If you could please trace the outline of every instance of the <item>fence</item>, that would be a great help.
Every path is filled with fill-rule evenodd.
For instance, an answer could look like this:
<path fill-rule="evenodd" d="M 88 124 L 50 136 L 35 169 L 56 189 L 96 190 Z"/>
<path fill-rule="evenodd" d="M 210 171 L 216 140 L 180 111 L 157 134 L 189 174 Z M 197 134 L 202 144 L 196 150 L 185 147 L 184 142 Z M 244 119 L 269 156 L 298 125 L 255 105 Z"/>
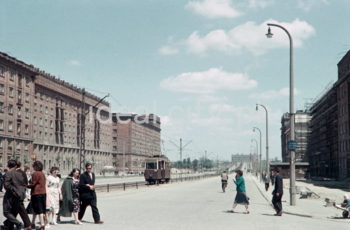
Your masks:
<path fill-rule="evenodd" d="M 109 192 L 112 190 L 124 190 L 124 191 L 128 188 L 134 188 L 138 189 L 140 187 L 145 187 L 152 186 L 143 181 L 139 181 L 135 182 L 116 183 L 112 184 L 96 185 L 95 186 L 96 191 L 105 192 Z M 188 181 L 192 181 L 199 180 L 212 177 L 218 176 L 218 174 L 205 174 L 207 175 L 189 176 L 180 176 L 176 178 L 171 178 L 169 182 L 170 183 L 174 183 Z M 155 186 L 159 186 L 159 184 L 155 184 Z"/>

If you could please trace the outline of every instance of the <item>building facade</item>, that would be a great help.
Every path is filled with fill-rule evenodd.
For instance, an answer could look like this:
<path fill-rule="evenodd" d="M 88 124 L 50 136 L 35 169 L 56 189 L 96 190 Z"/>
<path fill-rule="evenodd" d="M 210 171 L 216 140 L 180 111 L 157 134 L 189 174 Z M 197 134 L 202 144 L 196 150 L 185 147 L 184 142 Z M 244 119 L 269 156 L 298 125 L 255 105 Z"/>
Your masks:
<path fill-rule="evenodd" d="M 295 158 L 296 162 L 308 162 L 307 154 L 308 138 L 311 132 L 309 125 L 311 118 L 310 114 L 306 111 L 298 110 L 295 114 L 295 140 L 297 144 L 297 148 L 295 152 Z M 290 156 L 289 152 L 287 148 L 287 144 L 290 139 L 290 120 L 289 113 L 285 113 L 282 117 L 281 122 L 281 135 L 282 157 L 282 162 L 290 162 Z"/>
<path fill-rule="evenodd" d="M 309 110 L 312 117 L 310 124 L 311 134 L 309 140 L 308 151 L 308 155 L 310 166 L 310 173 L 311 177 L 315 177 L 338 178 L 339 174 L 338 147 L 338 116 L 337 95 L 337 91 L 335 87 L 332 87 L 317 101 L 313 105 Z"/>
<path fill-rule="evenodd" d="M 53 166 L 59 166 L 62 173 L 67 173 L 74 167 L 79 168 L 80 138 L 82 119 L 82 98 L 83 90 L 34 67 L 0 52 L 0 162 L 4 166 L 9 159 L 18 159 L 25 165 L 29 165 L 32 160 L 39 160 L 43 162 L 45 172 Z M 85 93 L 85 121 L 85 149 L 86 161 L 93 163 L 97 172 L 112 161 L 111 124 L 105 124 L 109 117 L 109 102 L 101 101 L 97 108 L 94 107 L 101 99 L 89 93 Z M 104 108 L 99 111 L 100 106 Z"/>
<path fill-rule="evenodd" d="M 342 58 L 338 64 L 338 80 L 335 85 L 337 91 L 338 125 L 338 158 L 339 178 L 342 179 L 348 178 L 350 175 L 350 133 L 349 129 L 350 123 L 350 99 L 349 101 L 350 93 L 349 94 L 350 86 L 350 51 L 348 51 L 346 55 Z"/>
<path fill-rule="evenodd" d="M 119 172 L 132 173 L 142 173 L 145 168 L 145 159 L 155 155 L 161 155 L 161 150 L 160 146 L 161 138 L 160 118 L 153 114 L 146 115 L 126 114 L 122 114 L 112 113 L 112 128 L 113 132 L 112 136 L 113 140 L 112 144 L 115 166 Z"/>

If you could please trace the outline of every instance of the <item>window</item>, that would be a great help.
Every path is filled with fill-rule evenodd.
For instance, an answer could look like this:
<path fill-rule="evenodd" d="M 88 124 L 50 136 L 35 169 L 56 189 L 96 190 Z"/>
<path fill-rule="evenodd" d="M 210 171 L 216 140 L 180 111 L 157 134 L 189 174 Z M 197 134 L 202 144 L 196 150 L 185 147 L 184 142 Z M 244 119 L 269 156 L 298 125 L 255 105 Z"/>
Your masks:
<path fill-rule="evenodd" d="M 45 110 L 45 114 L 48 114 L 48 107 L 46 105 Z"/>
<path fill-rule="evenodd" d="M 39 125 L 42 126 L 43 122 L 41 117 L 39 120 Z"/>
<path fill-rule="evenodd" d="M 0 112 L 3 112 L 4 106 L 3 107 L 3 102 L 0 102 Z"/>
<path fill-rule="evenodd" d="M 54 121 L 50 120 L 50 128 L 53 128 L 53 122 Z"/>
<path fill-rule="evenodd" d="M 43 100 L 43 94 L 44 93 L 40 92 L 40 99 Z"/>
<path fill-rule="evenodd" d="M 12 115 L 13 113 L 13 105 L 11 104 L 9 104 L 8 109 L 8 113 Z"/>
<path fill-rule="evenodd" d="M 12 97 L 14 96 L 14 91 L 12 87 L 10 87 L 9 90 L 9 96 Z"/>
<path fill-rule="evenodd" d="M 21 124 L 19 122 L 17 125 L 17 134 L 20 134 L 21 132 Z"/>
<path fill-rule="evenodd" d="M 8 78 L 12 81 L 14 81 L 14 72 L 12 71 L 10 71 L 10 78 Z"/>
<path fill-rule="evenodd" d="M 43 113 L 43 107 L 44 106 L 40 105 L 40 113 Z"/>
<path fill-rule="evenodd" d="M 25 101 L 28 102 L 29 102 L 29 93 L 26 93 L 25 96 Z"/>
<path fill-rule="evenodd" d="M 3 130 L 4 128 L 4 121 L 2 120 L 0 120 L 0 130 Z"/>
<path fill-rule="evenodd" d="M 28 151 L 28 143 L 25 143 L 24 150 L 27 151 Z"/>
<path fill-rule="evenodd" d="M 30 77 L 27 76 L 26 79 L 26 86 L 29 87 L 30 81 Z"/>
<path fill-rule="evenodd" d="M 5 67 L 4 66 L 0 66 L 0 76 L 3 77 L 5 76 Z"/>
<path fill-rule="evenodd" d="M 19 150 L 21 149 L 21 146 L 20 142 L 16 142 L 16 149 Z"/>
<path fill-rule="evenodd" d="M 25 125 L 25 134 L 29 134 L 29 125 Z"/>
<path fill-rule="evenodd" d="M 13 123 L 14 122 L 10 121 L 8 123 L 8 131 L 11 132 L 13 131 Z"/>
<path fill-rule="evenodd" d="M 38 118 L 34 117 L 34 122 L 35 126 L 37 123 L 37 119 Z"/>
<path fill-rule="evenodd" d="M 12 142 L 11 139 L 8 143 L 8 150 L 12 150 Z"/>
<path fill-rule="evenodd" d="M 0 84 L 0 94 L 4 94 L 4 85 L 2 84 Z"/>
<path fill-rule="evenodd" d="M 20 90 L 19 92 L 18 90 L 18 99 L 21 100 L 22 95 Z"/>
<path fill-rule="evenodd" d="M 37 103 L 34 103 L 34 112 L 37 112 Z"/>
<path fill-rule="evenodd" d="M 0 147 L 2 150 L 3 146 L 3 140 L 4 139 L 0 138 Z"/>
<path fill-rule="evenodd" d="M 29 109 L 27 107 L 25 110 L 25 118 L 28 119 L 29 119 Z"/>

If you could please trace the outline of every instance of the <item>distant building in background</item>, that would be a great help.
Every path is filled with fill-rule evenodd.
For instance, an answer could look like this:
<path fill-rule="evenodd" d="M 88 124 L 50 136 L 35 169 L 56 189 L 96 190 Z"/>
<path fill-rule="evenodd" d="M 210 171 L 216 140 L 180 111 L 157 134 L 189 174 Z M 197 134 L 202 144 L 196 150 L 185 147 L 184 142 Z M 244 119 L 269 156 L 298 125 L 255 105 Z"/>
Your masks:
<path fill-rule="evenodd" d="M 231 162 L 234 164 L 239 162 L 244 163 L 248 163 L 252 161 L 254 156 L 254 155 L 250 155 L 238 154 L 232 154 L 231 157 Z M 256 156 L 257 155 L 255 155 L 255 159 L 257 159 Z"/>
<path fill-rule="evenodd" d="M 112 149 L 114 157 L 114 164 L 119 172 L 134 173 L 140 173 L 144 171 L 145 167 L 145 159 L 151 156 L 157 155 L 161 155 L 161 138 L 160 117 L 153 114 L 145 115 L 112 113 Z"/>
<path fill-rule="evenodd" d="M 307 152 L 308 139 L 310 135 L 311 131 L 309 127 L 309 123 L 311 119 L 310 115 L 307 111 L 298 110 L 295 115 L 295 140 L 297 144 L 297 148 L 295 152 L 295 158 L 296 162 L 307 162 L 308 160 L 306 152 Z M 287 148 L 287 143 L 290 139 L 290 120 L 289 113 L 284 113 L 281 120 L 282 127 L 281 128 L 281 135 L 282 157 L 282 162 L 290 162 L 290 156 L 289 152 Z"/>

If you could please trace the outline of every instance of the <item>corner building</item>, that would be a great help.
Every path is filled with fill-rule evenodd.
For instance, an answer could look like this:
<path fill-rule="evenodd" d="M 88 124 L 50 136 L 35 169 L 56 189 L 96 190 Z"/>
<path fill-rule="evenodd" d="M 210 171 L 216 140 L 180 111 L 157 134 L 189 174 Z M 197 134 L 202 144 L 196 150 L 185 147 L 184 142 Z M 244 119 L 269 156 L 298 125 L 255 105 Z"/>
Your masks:
<path fill-rule="evenodd" d="M 155 155 L 161 155 L 160 143 L 161 139 L 160 117 L 153 114 L 146 115 L 128 114 L 123 114 L 113 113 L 112 116 L 112 132 L 113 140 L 112 140 L 114 160 L 114 165 L 119 172 L 132 173 L 143 173 L 145 168 L 145 159 Z"/>
<path fill-rule="evenodd" d="M 46 172 L 53 166 L 58 166 L 63 174 L 68 174 L 73 167 L 79 168 L 81 114 L 83 90 L 34 67 L 0 52 L 0 162 L 4 167 L 7 161 L 12 158 L 18 159 L 25 165 L 29 165 L 33 159 L 42 161 Z M 101 99 L 89 93 L 85 93 L 85 112 L 86 116 L 85 123 L 85 160 L 93 164 L 97 173 L 112 161 L 111 130 L 111 126 L 102 121 L 107 121 L 109 117 L 109 103 L 103 100 L 97 107 L 104 107 L 99 114 L 101 119 L 97 119 L 97 108 L 93 108 Z"/>

